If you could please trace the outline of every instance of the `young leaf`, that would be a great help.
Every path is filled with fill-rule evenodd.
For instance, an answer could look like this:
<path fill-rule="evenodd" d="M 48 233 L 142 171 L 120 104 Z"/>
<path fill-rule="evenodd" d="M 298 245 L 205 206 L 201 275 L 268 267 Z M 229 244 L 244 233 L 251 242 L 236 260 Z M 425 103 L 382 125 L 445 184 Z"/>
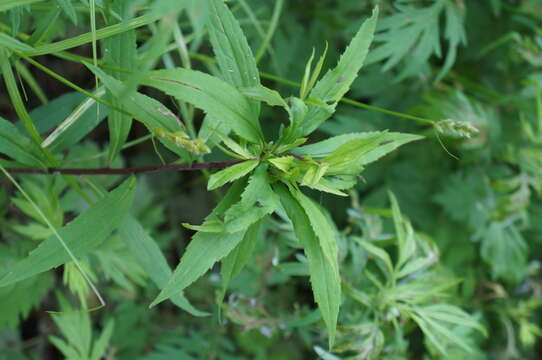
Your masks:
<path fill-rule="evenodd" d="M 241 200 L 229 208 L 225 213 L 224 224 L 227 232 L 237 232 L 247 228 L 252 224 L 264 217 L 264 216 L 273 212 L 279 206 L 279 200 L 269 184 L 269 179 L 267 175 L 267 165 L 261 164 L 254 172 L 250 178 L 247 186 L 241 196 Z"/>
<path fill-rule="evenodd" d="M 239 24 L 223 0 L 205 0 L 208 10 L 208 17 L 207 26 L 216 59 L 221 70 L 222 78 L 227 82 L 237 88 L 249 88 L 258 86 L 260 83 L 259 74 L 256 63 L 250 47 L 242 30 Z M 250 104 L 252 118 L 258 119 L 260 110 L 259 102 L 251 100 Z"/>
<path fill-rule="evenodd" d="M 377 148 L 382 141 L 383 134 L 377 134 L 371 137 L 353 140 L 345 143 L 337 147 L 329 156 L 325 157 L 322 161 L 330 165 L 326 175 L 341 174 L 352 175 L 360 172 L 363 168 L 361 160 L 366 153 Z"/>
<path fill-rule="evenodd" d="M 318 82 L 310 93 L 308 98 L 315 98 L 327 104 L 331 104 L 331 110 L 316 106 L 311 106 L 305 121 L 302 126 L 300 136 L 304 136 L 309 134 L 315 130 L 321 123 L 331 116 L 337 103 L 349 89 L 352 82 L 356 79 L 357 75 L 363 64 L 373 38 L 378 16 L 378 8 L 375 8 L 370 19 L 365 21 L 341 57 L 335 69 L 328 71 L 324 77 Z"/>
<path fill-rule="evenodd" d="M 277 91 L 268 88 L 262 85 L 258 85 L 253 87 L 241 88 L 239 90 L 242 94 L 249 98 L 256 100 L 260 102 L 264 102 L 270 106 L 279 106 L 284 108 L 288 110 L 288 104 L 281 96 Z"/>
<path fill-rule="evenodd" d="M 100 246 L 113 230 L 119 226 L 129 210 L 132 202 L 136 183 L 135 178 L 131 177 L 118 187 L 99 200 L 74 220 L 66 225 L 57 232 L 76 257 L 80 257 Z M 0 281 L 0 286 L 6 286 L 56 267 L 72 260 L 64 250 L 56 236 L 52 236 L 45 240 L 24 259 L 17 263 Z"/>
<path fill-rule="evenodd" d="M 143 82 L 144 85 L 151 86 L 179 99 L 190 103 L 203 110 L 215 121 L 225 124 L 238 135 L 253 143 L 259 143 L 263 140 L 263 136 L 258 119 L 254 117 L 249 100 L 231 85 L 217 78 L 198 71 L 178 68 L 166 70 L 159 70 L 150 72 Z"/>
<path fill-rule="evenodd" d="M 278 184 L 274 188 L 279 197 L 289 219 L 291 220 L 296 236 L 303 247 L 309 261 L 310 278 L 315 300 L 318 305 L 327 328 L 329 336 L 329 347 L 332 348 L 334 341 L 337 321 L 341 300 L 341 281 L 338 270 L 337 259 L 329 260 L 330 256 L 323 249 L 308 215 L 297 199 L 293 196 L 284 185 Z M 327 223 L 327 218 L 323 220 Z"/>
<path fill-rule="evenodd" d="M 213 174 L 209 179 L 207 189 L 212 190 L 222 186 L 229 182 L 236 180 L 244 176 L 253 170 L 258 164 L 260 160 L 248 160 L 228 167 Z"/>
<path fill-rule="evenodd" d="M 244 237 L 246 230 L 235 233 L 216 233 L 198 232 L 192 239 L 182 257 L 180 263 L 175 270 L 173 274 L 159 294 L 153 301 L 150 306 L 152 307 L 182 291 L 204 274 L 218 261 L 226 256 L 241 242 Z"/>

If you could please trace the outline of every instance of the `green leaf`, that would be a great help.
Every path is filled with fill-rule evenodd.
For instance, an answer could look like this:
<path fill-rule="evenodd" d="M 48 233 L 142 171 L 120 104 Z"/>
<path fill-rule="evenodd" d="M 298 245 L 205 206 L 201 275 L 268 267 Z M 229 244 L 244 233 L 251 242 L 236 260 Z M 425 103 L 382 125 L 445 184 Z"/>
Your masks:
<path fill-rule="evenodd" d="M 447 354 L 446 347 L 447 343 L 452 343 L 460 347 L 469 352 L 473 351 L 472 347 L 468 344 L 467 339 L 463 339 L 454 332 L 452 328 L 453 324 L 477 329 L 481 332 L 485 334 L 483 327 L 469 315 L 456 306 L 445 304 L 435 304 L 437 305 L 420 306 L 412 307 L 409 311 L 412 318 L 420 327 L 429 340 L 439 351 L 445 355 Z"/>
<path fill-rule="evenodd" d="M 208 10 L 207 26 L 209 33 L 211 42 L 215 56 L 221 71 L 222 78 L 228 83 L 237 88 L 249 88 L 258 86 L 260 82 L 259 74 L 254 56 L 243 32 L 239 24 L 223 0 L 205 0 Z M 252 118 L 258 119 L 260 110 L 259 102 L 251 100 L 250 104 Z"/>
<path fill-rule="evenodd" d="M 397 261 L 397 268 L 400 268 L 413 254 L 416 249 L 416 245 L 412 231 L 411 227 L 406 228 L 404 222 L 399 206 L 398 202 L 395 196 L 391 191 L 388 194 L 391 202 L 392 214 L 399 251 L 399 258 Z M 407 229 L 411 229 L 409 233 L 407 233 Z"/>
<path fill-rule="evenodd" d="M 202 225 L 198 226 L 182 223 L 187 228 L 204 232 L 225 232 L 225 226 L 223 221 L 225 213 L 232 205 L 240 201 L 243 192 L 247 184 L 247 178 L 242 178 L 231 185 L 226 194 L 209 215 L 205 219 Z"/>
<path fill-rule="evenodd" d="M 61 95 L 34 109 L 30 112 L 30 116 L 35 124 L 40 133 L 48 132 L 55 126 L 59 124 L 71 114 L 81 102 L 85 99 L 84 95 L 77 92 L 68 92 L 68 93 Z M 19 129 L 22 128 L 22 124 L 18 122 L 16 125 Z"/>
<path fill-rule="evenodd" d="M 74 220 L 58 230 L 60 236 L 76 257 L 81 257 L 101 245 L 111 232 L 119 226 L 129 211 L 133 198 L 136 183 L 135 178 L 131 177 L 122 184 L 94 204 Z M 6 286 L 28 278 L 56 267 L 72 260 L 60 243 L 55 235 L 45 240 L 24 259 L 13 266 L 10 270 L 0 281 L 0 286 Z"/>
<path fill-rule="evenodd" d="M 387 252 L 383 250 L 369 242 L 361 238 L 355 237 L 354 240 L 364 247 L 366 251 L 376 258 L 380 259 L 384 264 L 387 271 L 387 275 L 390 276 L 394 273 L 394 267 L 390 257 Z"/>
<path fill-rule="evenodd" d="M 332 348 L 334 341 L 337 321 L 341 300 L 341 281 L 338 270 L 337 258 L 330 259 L 329 253 L 326 254 L 322 247 L 321 241 L 314 230 L 314 226 L 304 207 L 302 207 L 300 203 L 288 190 L 284 185 L 280 184 L 274 187 L 276 192 L 280 197 L 281 203 L 293 225 L 296 236 L 303 247 L 309 262 L 310 278 L 315 300 L 318 305 L 327 328 L 329 336 L 329 347 Z M 324 216 L 321 214 L 319 220 Z M 324 218 L 326 224 L 328 220 Z"/>
<path fill-rule="evenodd" d="M 4 33 L 0 33 L 0 46 L 8 49 L 22 51 L 32 51 L 33 49 L 31 46 L 21 42 L 18 40 Z"/>
<path fill-rule="evenodd" d="M 107 346 L 108 346 L 112 336 L 114 327 L 114 319 L 109 319 L 106 324 L 97 340 L 96 340 L 92 349 L 91 355 L 89 360 L 99 360 L 106 356 Z"/>
<path fill-rule="evenodd" d="M 302 127 L 304 123 L 308 113 L 308 107 L 306 103 L 302 99 L 294 97 L 289 98 L 290 106 L 288 110 L 289 118 L 290 125 L 286 128 L 280 138 L 279 143 L 287 145 L 293 143 L 303 135 Z"/>
<path fill-rule="evenodd" d="M 137 259 L 139 263 L 152 280 L 159 288 L 163 288 L 171 276 L 172 272 L 165 258 L 157 244 L 143 228 L 139 222 L 133 217 L 128 215 L 119 229 L 120 234 L 133 254 Z M 174 294 L 171 299 L 172 302 L 184 310 L 195 316 L 208 316 L 210 313 L 203 312 L 193 307 L 185 297 L 181 294 Z"/>
<path fill-rule="evenodd" d="M 240 92 L 247 97 L 256 100 L 260 102 L 264 102 L 270 106 L 279 106 L 284 108 L 288 110 L 288 104 L 281 96 L 277 91 L 268 88 L 262 85 L 257 85 L 257 86 L 246 88 L 239 88 Z"/>
<path fill-rule="evenodd" d="M 150 305 L 152 307 L 182 291 L 204 274 L 218 261 L 226 256 L 241 242 L 244 237 L 246 230 L 235 233 L 217 233 L 199 232 L 194 235 L 182 257 L 180 263 L 160 293 Z"/>
<path fill-rule="evenodd" d="M 376 149 L 382 142 L 383 135 L 378 133 L 371 137 L 352 140 L 337 147 L 330 155 L 325 157 L 322 161 L 329 164 L 329 168 L 326 174 L 331 175 L 340 174 L 351 175 L 359 173 L 363 169 L 362 162 L 363 156 L 370 151 Z"/>
<path fill-rule="evenodd" d="M 151 71 L 143 82 L 144 85 L 151 86 L 179 99 L 190 103 L 206 112 L 213 121 L 224 124 L 238 135 L 253 143 L 259 143 L 263 141 L 263 136 L 258 119 L 253 116 L 252 110 L 249 100 L 234 87 L 220 79 L 198 71 L 178 68 L 166 70 Z"/>
<path fill-rule="evenodd" d="M 209 179 L 207 189 L 212 190 L 222 186 L 229 182 L 236 180 L 244 176 L 253 170 L 258 164 L 260 160 L 248 160 L 234 165 L 230 166 L 211 175 Z"/>
<path fill-rule="evenodd" d="M 273 212 L 279 206 L 279 200 L 269 184 L 269 179 L 267 173 L 267 165 L 261 164 L 254 172 L 250 178 L 247 186 L 241 196 L 241 200 L 237 203 L 231 206 L 225 213 L 224 224 L 227 232 L 237 232 L 246 229 L 252 224 L 264 217 L 264 216 Z"/>
<path fill-rule="evenodd" d="M 336 239 L 337 235 L 330 223 L 330 220 L 324 215 L 322 211 L 314 201 L 305 195 L 299 190 L 292 188 L 290 188 L 291 193 L 296 199 L 304 210 L 309 220 L 313 230 L 319 240 L 320 245 L 324 254 L 331 265 L 335 267 L 335 271 L 338 273 L 338 249 Z"/>
<path fill-rule="evenodd" d="M 374 162 L 392 151 L 405 144 L 414 141 L 424 138 L 418 135 L 390 132 L 364 132 L 362 133 L 353 133 L 336 136 L 316 143 L 299 147 L 294 150 L 294 153 L 301 156 L 310 156 L 314 158 L 323 158 L 328 156 L 340 146 L 354 140 L 363 139 L 368 139 L 381 134 L 381 140 L 376 148 L 365 153 L 361 159 L 361 165 L 365 165 Z"/>
<path fill-rule="evenodd" d="M 0 11 L 4 11 L 17 7 L 43 1 L 44 0 L 2 0 L 2 2 L 0 2 Z"/>
<path fill-rule="evenodd" d="M 108 114 L 108 110 L 103 108 L 97 113 L 97 105 L 95 100 L 91 98 L 86 98 L 64 119 L 46 139 L 42 142 L 41 146 L 48 148 L 56 152 L 60 152 L 73 146 L 99 125 Z M 105 91 L 102 86 L 94 94 L 99 97 L 104 95 Z"/>
<path fill-rule="evenodd" d="M 519 282 L 526 276 L 528 256 L 528 246 L 521 234 L 513 224 L 493 222 L 489 225 L 488 229 L 485 230 L 481 244 L 481 257 L 490 265 L 493 278 L 500 278 L 515 283 Z"/>
<path fill-rule="evenodd" d="M 77 25 L 77 16 L 76 11 L 73 5 L 72 4 L 72 0 L 57 0 L 58 4 L 63 11 L 69 18 L 73 23 Z"/>
<path fill-rule="evenodd" d="M 378 7 L 373 10 L 371 18 L 364 22 L 341 57 L 336 67 L 332 70 L 328 71 L 324 77 L 318 82 L 310 93 L 308 98 L 314 98 L 330 105 L 330 109 L 323 108 L 318 106 L 311 106 L 305 121 L 302 126 L 301 136 L 307 135 L 314 131 L 321 123 L 331 116 L 338 102 L 349 89 L 351 84 L 356 78 L 359 71 L 362 67 L 372 41 L 378 16 Z"/>
<path fill-rule="evenodd" d="M 20 133 L 14 125 L 6 120 L 0 117 L 0 153 L 4 154 L 25 165 L 43 168 L 47 168 L 47 159 L 44 158 L 43 154 L 37 145 L 27 137 Z"/>
<path fill-rule="evenodd" d="M 136 62 L 137 58 L 136 45 L 136 34 L 135 30 L 129 30 L 120 34 L 112 36 L 103 40 L 104 61 L 104 65 L 117 69 L 121 69 L 124 71 L 111 71 L 110 75 L 121 81 L 128 80 L 130 72 L 136 70 Z M 112 163 L 115 158 L 125 143 L 131 128 L 132 120 L 132 116 L 116 111 L 112 111 L 108 118 L 109 138 L 110 142 L 109 146 L 108 163 Z M 126 14 L 125 9 L 130 3 L 126 1 L 118 2 L 113 3 L 113 9 L 121 14 Z M 122 101 L 117 99 L 114 93 L 109 91 L 107 97 L 114 106 L 123 108 Z"/>
<path fill-rule="evenodd" d="M 221 264 L 222 290 L 219 296 L 218 303 L 221 303 L 227 290 L 230 281 L 238 275 L 246 265 L 252 256 L 255 246 L 257 242 L 260 230 L 261 220 L 252 224 L 247 230 L 242 241 L 223 259 Z"/>
<path fill-rule="evenodd" d="M 1 288 L 0 289 L 0 301 L 3 309 L 0 313 L 0 327 L 8 327 L 15 328 L 18 324 L 21 318 L 26 318 L 32 308 L 40 303 L 43 298 L 50 290 L 54 283 L 54 278 L 49 274 L 44 274 Z M 6 271 L 13 262 L 17 261 L 14 248 L 10 248 L 6 245 L 0 243 L 0 273 Z"/>
<path fill-rule="evenodd" d="M 85 64 L 100 80 L 113 95 L 115 95 L 122 105 L 123 109 L 130 113 L 135 119 L 141 122 L 153 133 L 159 128 L 172 133 L 183 130 L 183 125 L 173 113 L 158 101 L 138 92 L 131 93 L 127 96 L 121 97 L 120 96 L 124 88 L 122 83 L 100 69 L 89 64 Z M 179 152 L 179 146 L 165 137 L 158 137 L 159 141 L 172 151 L 182 156 L 183 154 Z"/>

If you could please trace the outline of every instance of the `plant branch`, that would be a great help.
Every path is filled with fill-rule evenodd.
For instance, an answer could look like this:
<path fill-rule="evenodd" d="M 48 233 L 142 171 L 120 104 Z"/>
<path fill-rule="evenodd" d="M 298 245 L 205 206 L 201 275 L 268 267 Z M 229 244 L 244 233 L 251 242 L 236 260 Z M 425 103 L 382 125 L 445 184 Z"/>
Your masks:
<path fill-rule="evenodd" d="M 9 173 L 16 174 L 59 174 L 82 175 L 127 175 L 147 173 L 153 173 L 171 171 L 192 171 L 206 169 L 222 169 L 236 164 L 244 160 L 235 159 L 218 162 L 209 162 L 189 164 L 175 164 L 157 165 L 141 167 L 125 168 L 51 168 L 47 169 L 31 168 L 5 168 Z"/>

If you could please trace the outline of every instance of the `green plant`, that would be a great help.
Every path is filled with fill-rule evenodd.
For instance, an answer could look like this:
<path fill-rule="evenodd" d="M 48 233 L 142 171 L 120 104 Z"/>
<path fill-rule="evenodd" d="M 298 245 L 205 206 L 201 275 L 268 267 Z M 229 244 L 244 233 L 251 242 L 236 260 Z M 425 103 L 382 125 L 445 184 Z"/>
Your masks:
<path fill-rule="evenodd" d="M 0 195 L 0 348 L 7 359 L 55 358 L 92 359 L 301 359 L 319 357 L 323 359 L 537 359 L 541 343 L 540 244 L 541 185 L 540 136 L 542 127 L 541 22 L 538 0 L 471 2 L 459 0 L 371 0 L 362 4 L 350 1 L 246 0 L 129 1 L 95 0 L 11 0 L 0 3 L 0 171 L 4 175 Z"/>

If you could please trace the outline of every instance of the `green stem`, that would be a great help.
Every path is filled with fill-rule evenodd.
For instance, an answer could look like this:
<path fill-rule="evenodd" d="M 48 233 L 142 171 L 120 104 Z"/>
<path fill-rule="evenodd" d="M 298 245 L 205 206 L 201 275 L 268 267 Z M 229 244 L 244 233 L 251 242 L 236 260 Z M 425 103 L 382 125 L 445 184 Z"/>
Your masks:
<path fill-rule="evenodd" d="M 274 9 L 273 13 L 269 27 L 264 39 L 257 52 L 255 56 L 256 63 L 259 63 L 267 48 L 268 48 L 272 38 L 276 30 L 280 16 L 283 6 L 284 0 L 276 0 Z"/>
<path fill-rule="evenodd" d="M 415 121 L 427 124 L 434 125 L 436 121 L 416 116 L 394 111 L 389 110 L 376 106 L 366 104 L 349 98 L 343 97 L 340 101 L 346 104 L 365 109 L 378 112 L 397 117 Z M 287 79 L 282 78 L 278 76 L 262 72 L 259 75 L 263 78 L 287 85 L 300 88 L 301 84 Z"/>

